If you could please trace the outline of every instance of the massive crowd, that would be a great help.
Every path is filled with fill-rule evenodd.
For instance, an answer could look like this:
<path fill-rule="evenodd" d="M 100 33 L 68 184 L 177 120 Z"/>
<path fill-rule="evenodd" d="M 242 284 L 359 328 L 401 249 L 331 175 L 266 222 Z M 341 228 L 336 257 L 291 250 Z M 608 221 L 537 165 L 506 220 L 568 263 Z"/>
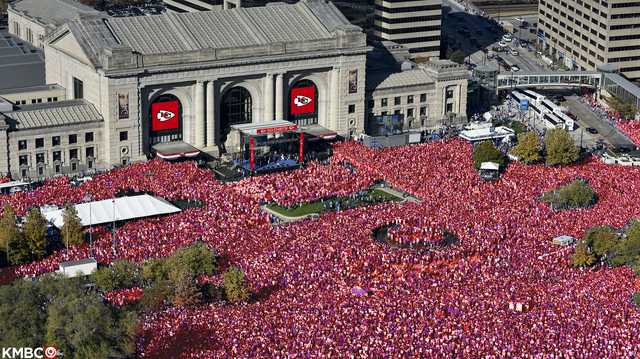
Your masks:
<path fill-rule="evenodd" d="M 79 187 L 69 186 L 64 179 L 54 179 L 32 192 L 0 197 L 23 213 L 29 206 L 82 200 L 88 191 L 94 199 L 108 198 L 123 189 L 153 192 L 169 199 L 199 199 L 205 205 L 168 216 L 129 222 L 118 228 L 114 237 L 102 227 L 94 230 L 94 253 L 101 264 L 121 257 L 137 261 L 170 254 L 178 248 L 200 239 L 243 270 L 258 300 L 238 306 L 214 303 L 188 308 L 171 308 L 146 314 L 137 346 L 139 357 L 180 357 L 184 358 L 305 356 L 310 357 L 483 357 L 637 357 L 640 353 L 640 314 L 628 298 L 639 289 L 632 270 L 625 268 L 574 269 L 570 265 L 571 247 L 556 247 L 551 242 L 553 237 L 564 234 L 580 237 L 590 226 L 605 224 L 619 227 L 640 215 L 640 168 L 605 165 L 595 160 L 560 168 L 512 163 L 498 182 L 481 182 L 471 160 L 471 146 L 457 139 L 374 151 L 352 141 L 336 144 L 330 166 L 312 164 L 304 169 L 224 185 L 192 163 L 170 164 L 158 161 L 137 164 L 100 175 Z M 380 179 L 419 198 L 421 202 L 389 203 L 323 214 L 320 218 L 271 227 L 259 203 L 272 200 L 284 205 L 356 190 Z M 371 239 L 372 229 L 396 223 L 397 233 L 415 235 L 427 228 L 445 227 L 461 239 L 457 245 L 425 253 L 388 247 Z M 593 208 L 555 212 L 537 199 L 541 194 L 578 177 L 586 179 L 598 194 L 598 203 Z M 84 245 L 14 269 L 20 276 L 55 270 L 60 260 L 86 257 L 90 248 Z"/>

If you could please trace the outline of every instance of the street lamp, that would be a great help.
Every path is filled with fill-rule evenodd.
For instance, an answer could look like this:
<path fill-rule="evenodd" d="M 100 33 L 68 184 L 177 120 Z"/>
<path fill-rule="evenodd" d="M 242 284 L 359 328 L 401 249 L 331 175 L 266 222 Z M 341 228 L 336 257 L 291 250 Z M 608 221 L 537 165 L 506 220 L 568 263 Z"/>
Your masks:
<path fill-rule="evenodd" d="M 114 197 L 112 200 L 113 209 L 113 213 L 112 232 L 112 250 L 115 257 L 116 254 L 116 235 L 115 231 L 116 221 L 116 200 Z"/>
<path fill-rule="evenodd" d="M 92 237 L 92 208 L 91 204 L 92 200 L 92 197 L 90 193 L 88 193 L 83 197 L 83 202 L 87 203 L 88 201 L 89 205 L 89 236 L 90 252 L 90 256 L 93 256 Z"/>

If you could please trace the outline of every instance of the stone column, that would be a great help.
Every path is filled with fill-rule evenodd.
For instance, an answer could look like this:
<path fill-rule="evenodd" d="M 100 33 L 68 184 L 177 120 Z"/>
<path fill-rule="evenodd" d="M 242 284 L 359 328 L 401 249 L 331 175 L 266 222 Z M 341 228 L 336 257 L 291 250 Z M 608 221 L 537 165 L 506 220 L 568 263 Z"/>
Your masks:
<path fill-rule="evenodd" d="M 327 122 L 329 129 L 339 132 L 342 130 L 348 130 L 346 129 L 340 129 L 339 126 L 340 119 L 339 116 L 340 93 L 339 78 L 339 69 L 333 69 L 330 73 L 330 89 L 329 98 L 330 96 L 328 116 Z"/>
<path fill-rule="evenodd" d="M 205 108 L 204 83 L 199 80 L 196 84 L 195 107 L 196 111 L 195 116 L 195 128 L 193 145 L 198 148 L 204 147 L 205 116 Z"/>
<path fill-rule="evenodd" d="M 214 81 L 212 80 L 207 83 L 206 96 L 206 147 L 211 147 L 215 145 L 215 90 Z"/>
<path fill-rule="evenodd" d="M 272 122 L 274 119 L 274 94 L 273 87 L 274 89 L 273 78 L 273 74 L 267 73 L 264 79 L 264 109 L 263 122 Z"/>
<path fill-rule="evenodd" d="M 281 74 L 276 74 L 275 88 L 275 120 L 284 120 L 284 114 L 283 107 L 285 100 L 284 96 L 283 79 L 283 74 L 279 73 Z"/>

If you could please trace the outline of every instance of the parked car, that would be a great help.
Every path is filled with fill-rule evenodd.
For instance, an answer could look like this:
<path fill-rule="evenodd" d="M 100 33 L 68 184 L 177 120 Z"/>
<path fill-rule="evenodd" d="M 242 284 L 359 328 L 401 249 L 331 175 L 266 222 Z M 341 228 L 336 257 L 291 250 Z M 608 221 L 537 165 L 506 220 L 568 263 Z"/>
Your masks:
<path fill-rule="evenodd" d="M 587 127 L 586 130 L 588 133 L 593 134 L 598 134 L 598 133 L 597 129 L 596 129 L 592 127 Z"/>
<path fill-rule="evenodd" d="M 506 47 L 509 45 L 504 41 L 500 41 L 498 45 L 501 47 Z"/>
<path fill-rule="evenodd" d="M 508 52 L 513 56 L 518 56 L 519 54 L 519 52 L 517 50 L 513 49 L 512 49 Z"/>

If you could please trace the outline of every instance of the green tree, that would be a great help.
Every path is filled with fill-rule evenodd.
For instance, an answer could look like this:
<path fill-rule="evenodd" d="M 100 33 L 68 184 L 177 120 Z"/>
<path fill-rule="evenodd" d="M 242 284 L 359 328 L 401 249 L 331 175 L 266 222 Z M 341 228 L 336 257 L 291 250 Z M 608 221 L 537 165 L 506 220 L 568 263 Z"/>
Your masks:
<path fill-rule="evenodd" d="M 613 228 L 606 226 L 598 226 L 588 230 L 583 238 L 584 242 L 592 249 L 592 253 L 598 258 L 606 257 L 610 257 L 616 248 L 618 244 L 619 237 L 615 232 Z"/>
<path fill-rule="evenodd" d="M 463 64 L 466 57 L 464 53 L 460 50 L 456 50 L 449 55 L 449 60 L 450 60 L 459 64 Z"/>
<path fill-rule="evenodd" d="M 491 141 L 483 141 L 475 146 L 473 153 L 473 158 L 476 169 L 479 169 L 483 162 L 495 162 L 500 164 L 500 166 L 504 166 L 506 162 L 504 155 L 495 147 Z"/>
<path fill-rule="evenodd" d="M 171 299 L 172 304 L 178 307 L 195 305 L 200 303 L 202 298 L 202 294 L 196 285 L 192 273 L 186 268 L 178 268 L 177 270 L 170 272 L 170 283 L 173 293 Z"/>
<path fill-rule="evenodd" d="M 616 264 L 632 264 L 636 258 L 640 255 L 640 221 L 635 220 L 630 223 L 630 225 L 625 232 L 625 237 L 619 243 L 617 251 Z"/>
<path fill-rule="evenodd" d="M 581 240 L 577 243 L 574 254 L 572 258 L 572 262 L 574 267 L 586 267 L 590 266 L 594 264 L 596 260 L 595 256 L 591 253 L 588 247 L 585 242 Z"/>
<path fill-rule="evenodd" d="M 242 302 L 247 300 L 249 296 L 249 290 L 245 282 L 244 273 L 241 269 L 233 266 L 227 269 L 223 275 L 223 283 L 226 297 L 229 301 L 233 303 L 237 303 Z"/>
<path fill-rule="evenodd" d="M 61 349 L 66 356 L 81 358 L 111 358 L 132 355 L 133 342 L 134 338 L 128 335 L 129 327 L 124 327 L 115 314 L 95 295 L 74 294 L 61 296 L 52 301 L 47 308 L 47 317 L 45 335 L 46 343 L 52 343 Z"/>
<path fill-rule="evenodd" d="M 17 240 L 19 236 L 19 230 L 16 224 L 16 218 L 15 213 L 10 205 L 6 204 L 4 207 L 2 216 L 0 219 L 0 250 L 4 251 L 8 260 L 9 256 L 9 246 L 11 242 Z"/>
<path fill-rule="evenodd" d="M 640 308 L 640 292 L 635 292 L 632 296 L 632 302 L 636 307 Z"/>
<path fill-rule="evenodd" d="M 212 275 L 217 268 L 215 253 L 202 242 L 197 242 L 190 246 L 178 249 L 172 256 L 170 261 L 171 263 L 170 267 L 176 268 L 177 267 L 183 267 L 187 269 L 190 274 L 194 277 L 203 274 Z"/>
<path fill-rule="evenodd" d="M 83 227 L 81 221 L 75 208 L 72 204 L 66 204 L 64 210 L 63 215 L 63 219 L 64 223 L 61 229 L 61 233 L 63 238 L 63 241 L 66 246 L 73 246 L 82 244 L 84 240 L 84 236 Z"/>
<path fill-rule="evenodd" d="M 540 153 L 542 149 L 541 143 L 537 135 L 533 132 L 526 132 L 518 135 L 518 143 L 513 149 L 511 153 L 519 158 L 521 162 L 528 163 L 532 163 L 540 161 L 541 157 Z"/>
<path fill-rule="evenodd" d="M 574 162 L 578 159 L 579 153 L 579 149 L 575 144 L 574 140 L 566 130 L 557 128 L 554 128 L 547 132 L 544 139 L 546 152 L 546 164 L 552 166 L 569 164 Z"/>
<path fill-rule="evenodd" d="M 154 282 L 149 287 L 144 290 L 143 296 L 140 301 L 142 307 L 148 310 L 157 310 L 163 307 L 169 299 L 171 295 L 171 289 L 169 285 L 167 279 L 162 281 Z"/>
<path fill-rule="evenodd" d="M 169 268 L 167 264 L 165 259 L 153 258 L 145 261 L 142 265 L 141 275 L 144 282 L 148 285 L 168 280 Z"/>
<path fill-rule="evenodd" d="M 130 288 L 139 286 L 141 284 L 140 269 L 137 265 L 127 260 L 116 260 L 108 267 L 104 267 L 97 270 L 91 275 L 97 287 L 104 291 L 109 291 L 122 288 Z"/>
<path fill-rule="evenodd" d="M 34 206 L 28 213 L 23 229 L 25 238 L 34 257 L 34 258 L 39 259 L 45 255 L 47 223 L 45 219 L 38 208 Z"/>
<path fill-rule="evenodd" d="M 22 232 L 18 232 L 16 237 L 10 242 L 9 247 L 9 255 L 8 259 L 10 264 L 15 265 L 27 263 L 33 260 L 33 256 L 31 247 Z"/>
<path fill-rule="evenodd" d="M 0 347 L 38 347 L 42 345 L 44 334 L 44 324 L 46 321 L 46 309 L 42 305 L 44 298 L 34 282 L 19 280 L 12 285 L 8 285 L 0 286 L 0 327 Z"/>

